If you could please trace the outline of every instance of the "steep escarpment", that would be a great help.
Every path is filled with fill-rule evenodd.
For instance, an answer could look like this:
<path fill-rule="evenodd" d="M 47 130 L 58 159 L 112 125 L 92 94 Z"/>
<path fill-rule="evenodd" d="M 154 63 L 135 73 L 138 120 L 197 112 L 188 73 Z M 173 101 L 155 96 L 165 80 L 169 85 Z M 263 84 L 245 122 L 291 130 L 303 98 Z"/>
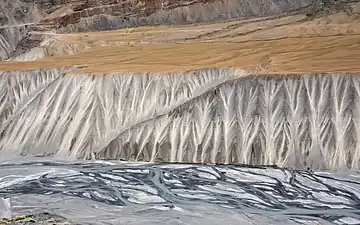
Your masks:
<path fill-rule="evenodd" d="M 77 75 L 68 75 L 67 69 L 14 72 L 1 74 L 1 100 L 0 112 L 1 126 L 0 153 L 4 155 L 12 154 L 21 155 L 53 156 L 68 159 L 122 159 L 131 161 L 213 163 L 273 164 L 297 168 L 330 169 L 357 169 L 360 165 L 360 133 L 359 129 L 360 105 L 360 80 L 358 75 L 329 75 L 323 74 L 295 76 L 250 76 L 245 71 L 229 69 L 213 69 L 201 70 L 180 74 L 170 74 L 159 77 L 154 74 L 113 74 L 105 76 Z"/>

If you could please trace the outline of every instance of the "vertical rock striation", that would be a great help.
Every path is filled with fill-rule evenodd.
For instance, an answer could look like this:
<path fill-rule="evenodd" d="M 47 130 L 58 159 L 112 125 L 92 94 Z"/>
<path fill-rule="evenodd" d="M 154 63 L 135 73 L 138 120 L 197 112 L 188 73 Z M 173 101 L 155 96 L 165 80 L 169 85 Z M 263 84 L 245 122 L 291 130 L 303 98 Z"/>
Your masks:
<path fill-rule="evenodd" d="M 153 74 L 119 74 L 99 76 L 83 75 L 75 76 L 66 74 L 66 70 L 55 70 L 25 71 L 2 73 L 0 84 L 0 117 L 1 125 L 0 154 L 49 155 L 70 159 L 89 159 L 93 157 L 104 159 L 121 159 L 141 161 L 167 161 L 176 162 L 265 164 L 303 168 L 355 169 L 359 167 L 360 153 L 359 112 L 360 100 L 360 77 L 356 75 L 330 75 L 322 74 L 302 76 L 247 76 L 243 71 L 226 69 L 209 69 L 158 77 Z"/>

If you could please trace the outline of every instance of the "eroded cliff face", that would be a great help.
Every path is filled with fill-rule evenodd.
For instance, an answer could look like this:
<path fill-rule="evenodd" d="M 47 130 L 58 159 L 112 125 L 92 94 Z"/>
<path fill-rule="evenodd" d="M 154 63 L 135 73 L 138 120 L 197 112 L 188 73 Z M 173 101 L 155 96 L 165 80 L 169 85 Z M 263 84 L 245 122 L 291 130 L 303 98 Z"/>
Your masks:
<path fill-rule="evenodd" d="M 17 47 L 18 43 L 26 36 L 28 28 L 31 24 L 38 22 L 42 17 L 37 6 L 34 1 L 29 1 L 5 0 L 0 2 L 0 61 L 5 60 L 11 57 L 15 54 Z"/>
<path fill-rule="evenodd" d="M 183 73 L 171 73 L 164 76 L 158 76 L 154 73 L 129 73 L 109 74 L 105 76 L 83 75 L 71 75 L 69 68 L 51 70 L 23 71 L 0 74 L 0 156 L 14 155 L 33 156 L 51 156 L 63 159 L 122 159 L 132 161 L 204 163 L 238 163 L 256 165 L 275 165 L 295 168 L 330 169 L 360 169 L 360 77 L 356 75 L 323 74 L 295 76 L 249 76 L 245 71 L 229 69 L 216 69 L 200 70 Z"/>
<path fill-rule="evenodd" d="M 71 6 L 65 6 L 67 12 L 60 16 L 51 17 L 43 20 L 46 29 L 53 28 L 60 29 L 61 32 L 69 32 L 117 29 L 127 27 L 150 25 L 194 23 L 216 21 L 239 17 L 264 16 L 278 14 L 288 10 L 297 9 L 308 5 L 312 2 L 308 0 L 282 2 L 278 1 L 240 0 L 242 1 L 229 0 L 225 1 L 207 0 L 183 1 L 167 0 L 169 1 L 156 1 L 152 0 L 138 1 L 121 1 L 108 0 L 104 1 L 89 1 Z M 60 8 L 53 14 L 64 12 L 64 8 Z"/>

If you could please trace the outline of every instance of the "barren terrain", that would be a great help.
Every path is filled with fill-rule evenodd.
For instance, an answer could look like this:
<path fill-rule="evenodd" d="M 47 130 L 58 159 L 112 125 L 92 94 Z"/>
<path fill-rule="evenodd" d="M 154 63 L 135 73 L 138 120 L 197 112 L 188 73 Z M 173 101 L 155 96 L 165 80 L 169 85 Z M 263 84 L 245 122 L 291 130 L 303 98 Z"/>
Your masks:
<path fill-rule="evenodd" d="M 0 224 L 89 224 L 180 224 L 314 224 L 360 224 L 360 186 L 358 173 L 360 164 L 360 0 L 83 0 L 0 0 L 0 218 Z"/>

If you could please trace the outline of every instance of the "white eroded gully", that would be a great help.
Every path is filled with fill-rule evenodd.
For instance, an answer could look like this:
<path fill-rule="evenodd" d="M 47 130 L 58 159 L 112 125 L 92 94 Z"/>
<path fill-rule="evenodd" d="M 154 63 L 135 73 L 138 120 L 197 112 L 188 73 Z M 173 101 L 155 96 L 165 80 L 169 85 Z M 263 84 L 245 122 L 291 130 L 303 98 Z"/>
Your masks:
<path fill-rule="evenodd" d="M 210 69 L 160 76 L 153 74 L 114 74 L 102 76 L 88 75 L 67 75 L 68 69 L 58 70 L 23 71 L 2 73 L 0 77 L 0 119 L 1 123 L 0 154 L 55 156 L 62 159 L 123 159 L 132 161 L 169 162 L 264 164 L 284 166 L 295 168 L 330 169 L 355 169 L 359 168 L 360 152 L 359 112 L 360 78 L 356 75 L 329 75 L 323 74 L 296 76 L 250 76 L 243 71 L 232 69 Z"/>

